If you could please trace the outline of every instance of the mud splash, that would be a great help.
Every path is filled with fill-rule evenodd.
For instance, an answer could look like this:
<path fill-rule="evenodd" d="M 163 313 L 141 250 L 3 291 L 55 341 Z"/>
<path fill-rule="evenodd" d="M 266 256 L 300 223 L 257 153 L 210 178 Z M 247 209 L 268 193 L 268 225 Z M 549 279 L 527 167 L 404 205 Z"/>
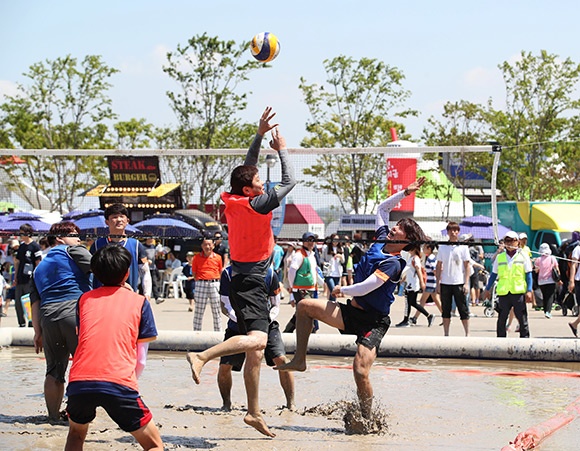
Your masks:
<path fill-rule="evenodd" d="M 369 434 L 382 435 L 389 433 L 388 420 L 388 414 L 380 402 L 374 400 L 371 418 L 367 419 L 362 416 L 358 400 L 342 400 L 329 403 L 321 404 L 305 409 L 299 413 L 304 416 L 309 415 L 321 416 L 330 419 L 343 420 L 346 435 L 365 435 Z"/>

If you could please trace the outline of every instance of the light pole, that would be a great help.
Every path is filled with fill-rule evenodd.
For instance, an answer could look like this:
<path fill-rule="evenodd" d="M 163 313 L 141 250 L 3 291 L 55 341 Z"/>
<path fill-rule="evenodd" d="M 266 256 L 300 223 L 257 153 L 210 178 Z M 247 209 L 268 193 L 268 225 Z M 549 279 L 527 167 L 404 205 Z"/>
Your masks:
<path fill-rule="evenodd" d="M 267 192 L 270 188 L 270 182 L 271 184 L 270 175 L 270 169 L 274 167 L 275 166 L 277 162 L 277 158 L 276 156 L 272 154 L 268 154 L 267 156 L 266 154 L 266 160 L 265 160 L 267 168 L 266 186 L 266 190 Z"/>

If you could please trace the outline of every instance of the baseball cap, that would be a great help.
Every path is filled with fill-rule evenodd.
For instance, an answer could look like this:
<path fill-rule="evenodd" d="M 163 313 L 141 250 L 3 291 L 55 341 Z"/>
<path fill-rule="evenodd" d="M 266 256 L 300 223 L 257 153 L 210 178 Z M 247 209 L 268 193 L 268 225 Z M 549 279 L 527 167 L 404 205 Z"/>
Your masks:
<path fill-rule="evenodd" d="M 520 240 L 523 239 L 527 239 L 528 237 L 526 233 L 523 232 L 519 234 L 519 238 Z"/>
<path fill-rule="evenodd" d="M 459 240 L 462 241 L 466 241 L 473 237 L 472 236 L 470 233 L 467 233 L 460 235 Z"/>
<path fill-rule="evenodd" d="M 196 254 L 192 251 L 188 251 L 186 255 L 187 256 L 193 256 Z"/>
<path fill-rule="evenodd" d="M 312 239 L 316 240 L 317 238 L 317 237 L 314 233 L 310 232 L 305 232 L 302 236 L 302 242 L 310 240 L 308 239 Z"/>
<path fill-rule="evenodd" d="M 514 231 L 509 231 L 505 234 L 504 239 L 508 238 L 512 239 L 519 240 L 519 238 L 518 234 Z"/>

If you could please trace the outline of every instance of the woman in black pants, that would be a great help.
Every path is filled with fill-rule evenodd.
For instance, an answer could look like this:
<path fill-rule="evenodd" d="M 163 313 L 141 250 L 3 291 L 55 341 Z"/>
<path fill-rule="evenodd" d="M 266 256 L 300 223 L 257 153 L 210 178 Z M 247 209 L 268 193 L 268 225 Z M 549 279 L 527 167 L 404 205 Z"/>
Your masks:
<path fill-rule="evenodd" d="M 425 278 L 423 274 L 420 256 L 420 251 L 416 250 L 409 251 L 409 257 L 405 271 L 405 277 L 407 282 L 406 289 L 406 308 L 405 315 L 402 322 L 396 325 L 396 327 L 410 327 L 411 324 L 416 324 L 416 319 L 410 317 L 411 307 L 413 307 L 422 314 L 425 315 L 428 321 L 428 326 L 431 326 L 434 318 L 434 315 L 428 313 L 428 311 L 421 305 L 417 301 L 419 292 L 425 290 Z"/>

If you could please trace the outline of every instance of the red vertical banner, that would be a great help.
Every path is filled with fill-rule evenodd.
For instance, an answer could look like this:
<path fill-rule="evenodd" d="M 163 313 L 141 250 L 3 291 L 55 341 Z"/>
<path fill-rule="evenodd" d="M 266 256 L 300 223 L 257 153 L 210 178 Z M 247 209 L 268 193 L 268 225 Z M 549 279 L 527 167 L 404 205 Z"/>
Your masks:
<path fill-rule="evenodd" d="M 417 159 L 412 158 L 387 158 L 387 195 L 389 196 L 404 189 L 410 184 L 416 180 Z M 406 197 L 392 210 L 395 211 L 414 212 L 414 205 L 415 195 L 414 193 Z"/>

